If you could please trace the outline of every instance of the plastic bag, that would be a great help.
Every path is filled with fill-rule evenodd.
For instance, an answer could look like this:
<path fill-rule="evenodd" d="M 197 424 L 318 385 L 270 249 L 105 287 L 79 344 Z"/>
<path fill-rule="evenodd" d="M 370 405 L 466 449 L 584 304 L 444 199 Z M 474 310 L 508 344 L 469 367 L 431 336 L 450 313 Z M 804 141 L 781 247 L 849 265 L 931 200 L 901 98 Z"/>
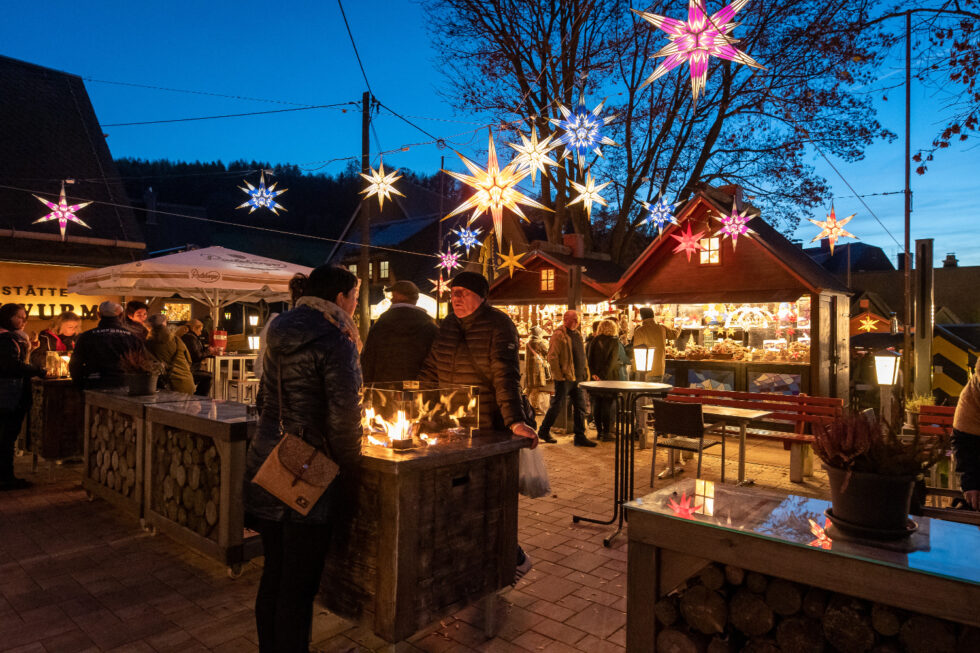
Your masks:
<path fill-rule="evenodd" d="M 520 450 L 519 459 L 519 493 L 534 499 L 551 493 L 550 483 L 547 471 L 540 448 L 531 449 L 525 448 Z"/>

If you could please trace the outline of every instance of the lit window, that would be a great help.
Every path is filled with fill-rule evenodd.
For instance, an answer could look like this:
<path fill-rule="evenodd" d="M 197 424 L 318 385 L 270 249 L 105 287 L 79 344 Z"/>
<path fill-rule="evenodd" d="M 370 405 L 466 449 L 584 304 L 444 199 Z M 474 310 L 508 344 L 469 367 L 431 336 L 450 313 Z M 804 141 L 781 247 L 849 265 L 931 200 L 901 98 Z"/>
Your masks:
<path fill-rule="evenodd" d="M 707 264 L 720 264 L 720 237 L 710 237 L 700 239 L 699 243 L 702 248 L 700 251 L 700 262 L 702 265 Z"/>
<path fill-rule="evenodd" d="M 368 279 L 373 280 L 374 278 L 374 264 L 375 263 L 371 262 L 369 264 Z"/>
<path fill-rule="evenodd" d="M 389 261 L 382 261 L 379 263 L 380 271 L 380 279 L 387 279 L 389 276 Z"/>
<path fill-rule="evenodd" d="M 554 292 L 555 288 L 555 269 L 544 269 L 540 271 L 540 290 L 543 292 Z"/>
<path fill-rule="evenodd" d="M 349 267 L 350 272 L 354 274 L 356 276 L 358 273 L 358 268 L 357 264 L 351 264 Z"/>

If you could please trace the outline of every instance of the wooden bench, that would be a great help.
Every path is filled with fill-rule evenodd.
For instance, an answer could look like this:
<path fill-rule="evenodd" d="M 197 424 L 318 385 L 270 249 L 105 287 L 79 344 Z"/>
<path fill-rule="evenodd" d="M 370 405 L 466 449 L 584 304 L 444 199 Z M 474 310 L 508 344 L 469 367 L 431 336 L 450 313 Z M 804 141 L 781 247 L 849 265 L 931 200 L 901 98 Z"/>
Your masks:
<path fill-rule="evenodd" d="M 668 395 L 667 400 L 694 403 L 698 403 L 756 410 L 769 410 L 772 414 L 755 427 L 748 430 L 749 435 L 779 440 L 790 453 L 790 481 L 802 483 L 804 475 L 812 475 L 812 452 L 810 447 L 813 439 L 813 425 L 827 423 L 843 414 L 843 400 L 839 398 L 816 397 L 807 395 L 791 395 L 715 390 L 699 388 L 674 388 Z"/>
<path fill-rule="evenodd" d="M 922 436 L 933 436 L 950 437 L 952 433 L 955 406 L 938 406 L 922 405 L 917 413 L 913 413 L 913 426 Z M 948 488 L 942 482 L 938 463 L 929 470 L 929 476 L 926 490 L 927 498 L 942 503 L 941 496 L 960 496 L 955 470 L 955 460 L 951 453 L 949 459 Z M 947 495 L 947 491 L 952 493 Z"/>

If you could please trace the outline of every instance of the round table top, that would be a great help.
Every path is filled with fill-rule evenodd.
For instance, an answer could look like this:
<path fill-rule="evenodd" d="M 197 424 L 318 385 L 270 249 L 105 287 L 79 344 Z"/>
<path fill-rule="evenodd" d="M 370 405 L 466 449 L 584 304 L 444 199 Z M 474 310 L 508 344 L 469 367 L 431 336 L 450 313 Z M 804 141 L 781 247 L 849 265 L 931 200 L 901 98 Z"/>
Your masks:
<path fill-rule="evenodd" d="M 653 382 L 627 381 L 588 381 L 579 383 L 579 386 L 591 392 L 615 394 L 624 393 L 665 393 L 674 387 L 670 384 Z"/>

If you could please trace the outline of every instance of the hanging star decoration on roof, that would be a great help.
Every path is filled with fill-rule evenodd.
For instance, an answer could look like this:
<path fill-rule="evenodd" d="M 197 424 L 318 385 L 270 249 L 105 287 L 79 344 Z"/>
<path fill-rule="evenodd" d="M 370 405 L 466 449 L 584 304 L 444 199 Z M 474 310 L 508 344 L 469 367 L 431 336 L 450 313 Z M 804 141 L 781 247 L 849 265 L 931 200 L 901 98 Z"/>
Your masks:
<path fill-rule="evenodd" d="M 558 107 L 563 117 L 548 119 L 563 131 L 557 142 L 565 146 L 567 156 L 574 152 L 580 170 L 584 165 L 584 158 L 590 150 L 598 156 L 602 157 L 601 145 L 619 145 L 603 133 L 604 127 L 614 120 L 617 116 L 611 115 L 604 118 L 600 116 L 605 100 L 590 111 L 586 108 L 584 94 L 579 97 L 578 105 L 573 111 L 559 103 Z"/>
<path fill-rule="evenodd" d="M 857 237 L 842 228 L 857 215 L 855 213 L 841 220 L 837 219 L 834 208 L 832 203 L 830 213 L 825 221 L 818 221 L 808 217 L 809 221 L 820 227 L 822 231 L 810 241 L 815 242 L 825 237 L 828 238 L 831 254 L 832 256 L 837 239 L 846 237 L 858 239 Z"/>
<path fill-rule="evenodd" d="M 497 255 L 502 261 L 499 266 L 502 269 L 507 269 L 511 278 L 513 277 L 514 268 L 526 269 L 519 261 L 522 255 L 522 254 L 515 255 L 513 252 L 513 245 L 511 242 L 509 249 L 509 254 L 504 254 L 500 251 Z"/>
<path fill-rule="evenodd" d="M 394 182 L 402 178 L 397 169 L 387 174 L 385 172 L 382 160 L 377 171 L 369 167 L 370 175 L 360 173 L 360 176 L 368 182 L 368 186 L 360 192 L 366 199 L 373 195 L 378 196 L 379 206 L 379 210 L 383 210 L 383 201 L 387 199 L 391 200 L 390 193 L 405 197 L 401 192 L 394 188 Z"/>
<path fill-rule="evenodd" d="M 688 21 L 669 18 L 658 14 L 630 9 L 635 13 L 667 34 L 670 42 L 652 57 L 666 57 L 644 82 L 644 87 L 686 61 L 689 66 L 693 97 L 695 103 L 705 86 L 711 56 L 758 68 L 763 68 L 753 58 L 735 47 L 736 39 L 731 38 L 730 33 L 738 24 L 733 21 L 736 13 L 747 4 L 749 0 L 735 0 L 708 17 L 704 0 L 689 0 Z"/>
<path fill-rule="evenodd" d="M 75 215 L 76 212 L 92 203 L 91 201 L 78 204 L 68 205 L 65 192 L 64 182 L 62 182 L 60 196 L 59 200 L 57 204 L 36 195 L 33 196 L 52 210 L 48 214 L 34 221 L 34 224 L 57 220 L 60 230 L 62 240 L 64 241 L 66 237 L 67 222 L 71 222 L 87 228 L 92 228 Z"/>
<path fill-rule="evenodd" d="M 822 527 L 812 519 L 808 519 L 810 526 L 811 533 L 815 536 L 815 539 L 808 543 L 811 547 L 819 548 L 827 550 L 831 550 L 832 546 L 832 539 L 826 534 L 826 530 L 829 526 L 829 519 L 825 519 L 824 527 Z"/>
<path fill-rule="evenodd" d="M 250 196 L 248 200 L 236 208 L 240 209 L 248 207 L 250 214 L 257 209 L 265 208 L 270 210 L 274 214 L 278 215 L 278 210 L 286 211 L 286 209 L 275 201 L 275 198 L 284 193 L 288 189 L 275 190 L 277 182 L 266 188 L 263 169 L 260 175 L 260 183 L 257 188 L 248 181 L 244 180 L 246 187 L 238 187 Z"/>
<path fill-rule="evenodd" d="M 679 236 L 671 233 L 671 237 L 678 241 L 678 244 L 673 251 L 675 253 L 686 252 L 688 262 L 690 262 L 692 254 L 702 249 L 700 241 L 704 234 L 704 230 L 693 234 L 690 222 L 686 224 L 687 230 Z"/>
<path fill-rule="evenodd" d="M 703 505 L 694 505 L 695 497 L 687 497 L 686 492 L 681 495 L 679 503 L 672 498 L 669 501 L 669 506 L 675 516 L 685 519 L 693 519 L 696 512 Z"/>
<path fill-rule="evenodd" d="M 598 203 L 604 206 L 608 206 L 606 200 L 599 195 L 599 192 L 611 183 L 611 181 L 597 186 L 591 172 L 587 172 L 586 176 L 585 185 L 570 181 L 571 185 L 580 193 L 573 200 L 568 203 L 569 206 L 580 202 L 585 206 L 587 217 L 591 220 L 592 203 Z"/>
<path fill-rule="evenodd" d="M 511 143 L 507 144 L 519 154 L 512 161 L 521 168 L 529 170 L 533 187 L 536 181 L 536 175 L 539 171 L 543 177 L 546 173 L 546 166 L 558 166 L 558 162 L 548 156 L 549 152 L 557 147 L 559 143 L 551 143 L 555 135 L 550 135 L 542 141 L 538 141 L 536 127 L 532 127 L 532 132 L 530 140 L 522 132 L 521 136 L 522 145 Z"/>
<path fill-rule="evenodd" d="M 548 207 L 526 196 L 516 188 L 517 183 L 530 174 L 530 170 L 522 170 L 513 162 L 500 169 L 491 131 L 489 140 L 488 163 L 485 170 L 461 154 L 457 154 L 469 170 L 471 175 L 445 170 L 443 172 L 473 188 L 477 192 L 442 219 L 447 219 L 473 209 L 469 222 L 489 210 L 491 214 L 498 245 L 502 245 L 503 231 L 503 209 L 508 208 L 523 220 L 528 221 L 518 204 L 551 211 Z"/>
<path fill-rule="evenodd" d="M 866 313 L 864 319 L 860 322 L 859 330 L 861 330 L 869 333 L 877 330 L 877 321 L 869 314 L 871 313 Z"/>
<path fill-rule="evenodd" d="M 648 211 L 647 219 L 650 225 L 656 227 L 661 236 L 664 228 L 668 224 L 677 224 L 676 220 L 672 212 L 674 205 L 667 202 L 665 198 L 661 197 L 661 199 L 654 203 L 643 202 L 644 209 Z"/>
<path fill-rule="evenodd" d="M 461 227 L 451 231 L 457 235 L 456 246 L 464 249 L 468 257 L 470 249 L 479 245 L 479 236 L 482 230 L 478 227 L 471 229 L 465 227 Z"/>
<path fill-rule="evenodd" d="M 447 273 L 451 273 L 455 268 L 462 267 L 459 262 L 459 254 L 455 252 L 451 249 L 447 249 L 447 251 L 438 255 L 439 261 L 436 267 L 447 271 Z"/>
<path fill-rule="evenodd" d="M 737 240 L 739 236 L 747 236 L 751 234 L 751 230 L 747 227 L 747 223 L 750 219 L 747 215 L 748 209 L 740 213 L 733 205 L 730 215 L 724 216 L 718 216 L 722 224 L 718 234 L 722 236 L 728 236 L 731 238 L 733 250 L 737 247 Z"/>
<path fill-rule="evenodd" d="M 440 271 L 439 279 L 429 279 L 429 281 L 433 287 L 433 292 L 439 297 L 449 292 L 449 282 L 443 279 Z"/>

